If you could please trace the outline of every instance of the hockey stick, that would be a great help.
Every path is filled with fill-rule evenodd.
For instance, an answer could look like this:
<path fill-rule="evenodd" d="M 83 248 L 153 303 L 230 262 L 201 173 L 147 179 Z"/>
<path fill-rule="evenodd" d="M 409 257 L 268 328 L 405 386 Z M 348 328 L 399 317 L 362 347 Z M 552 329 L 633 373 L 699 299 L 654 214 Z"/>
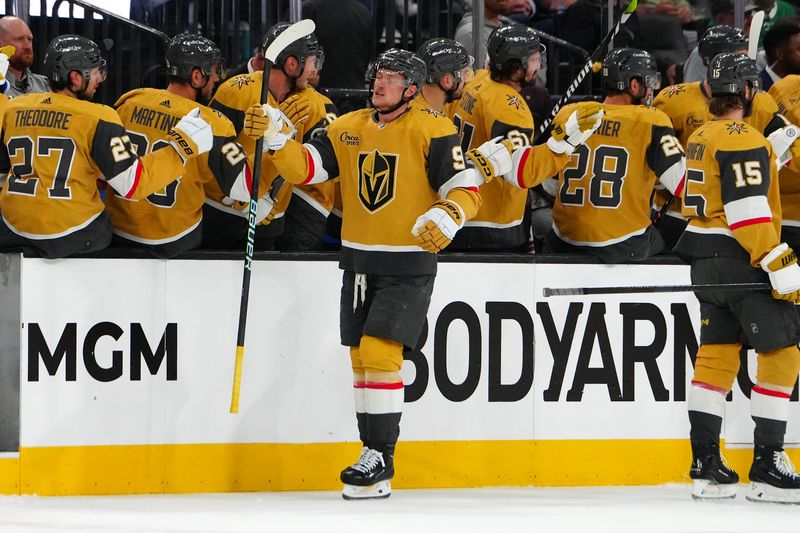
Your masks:
<path fill-rule="evenodd" d="M 635 11 L 638 0 L 632 0 L 623 13 L 620 19 L 614 27 L 603 39 L 599 45 L 590 56 L 588 60 L 561 97 L 554 106 L 548 118 L 540 125 L 534 145 L 546 130 L 561 108 L 572 95 L 588 73 L 592 70 L 594 63 L 599 56 L 603 56 L 606 49 L 611 41 L 631 15 Z"/>
<path fill-rule="evenodd" d="M 675 292 L 690 292 L 711 290 L 716 291 L 745 291 L 768 290 L 772 288 L 770 283 L 757 283 L 708 284 L 688 285 L 644 286 L 626 286 L 567 288 L 543 288 L 543 297 L 558 296 L 565 296 L 611 294 L 652 293 Z"/>
<path fill-rule="evenodd" d="M 253 258 L 259 183 L 264 137 L 256 141 L 252 179 L 251 201 L 249 206 L 248 229 L 246 242 L 238 327 L 236 354 L 230 409 L 230 413 L 238 413 L 246 327 L 249 297 L 249 291 Z M 266 103 L 269 83 L 269 73 L 278 55 L 290 44 L 312 33 L 316 27 L 313 21 L 306 19 L 295 23 L 280 33 L 264 52 L 264 62 L 260 104 Z"/>
<path fill-rule="evenodd" d="M 751 59 L 755 60 L 757 56 L 758 46 L 758 42 L 763 25 L 765 16 L 764 10 L 759 10 L 754 13 L 751 20 L 748 38 L 748 55 Z"/>

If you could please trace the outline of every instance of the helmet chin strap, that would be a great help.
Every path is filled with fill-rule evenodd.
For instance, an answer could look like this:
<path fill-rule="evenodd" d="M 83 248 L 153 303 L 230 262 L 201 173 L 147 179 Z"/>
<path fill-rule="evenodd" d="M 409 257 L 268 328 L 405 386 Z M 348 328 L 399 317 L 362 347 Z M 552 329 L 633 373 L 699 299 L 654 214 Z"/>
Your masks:
<path fill-rule="evenodd" d="M 380 115 L 384 115 L 392 113 L 410 101 L 410 99 L 406 99 L 404 95 L 406 88 L 403 93 L 399 102 L 391 106 L 387 109 L 380 109 L 375 105 L 373 101 L 374 87 L 374 81 L 370 87 L 370 104 L 376 111 Z"/>

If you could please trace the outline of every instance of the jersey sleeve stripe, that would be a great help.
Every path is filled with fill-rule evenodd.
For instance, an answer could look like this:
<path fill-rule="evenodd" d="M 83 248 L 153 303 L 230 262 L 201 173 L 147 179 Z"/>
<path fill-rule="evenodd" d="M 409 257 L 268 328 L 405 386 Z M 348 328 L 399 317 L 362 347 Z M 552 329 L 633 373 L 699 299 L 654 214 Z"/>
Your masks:
<path fill-rule="evenodd" d="M 127 199 L 132 198 L 136 191 L 140 182 L 140 178 L 143 168 L 141 161 L 137 159 L 136 162 L 115 176 L 106 180 L 118 193 Z"/>
<path fill-rule="evenodd" d="M 484 183 L 484 179 L 475 168 L 467 168 L 456 173 L 439 188 L 438 191 L 439 196 L 443 199 L 455 188 L 463 188 L 477 191 L 477 188 Z"/>
<path fill-rule="evenodd" d="M 766 197 L 760 195 L 743 198 L 729 202 L 724 205 L 724 209 L 728 224 L 732 230 L 742 227 L 772 221 L 772 216 L 770 207 Z"/>
<path fill-rule="evenodd" d="M 323 165 L 321 156 L 318 150 L 311 144 L 303 144 L 307 152 L 308 174 L 306 179 L 301 185 L 307 185 L 321 183 L 327 181 L 329 177 L 328 174 Z"/>
<path fill-rule="evenodd" d="M 516 180 L 519 187 L 525 189 L 524 170 L 525 166 L 532 150 L 530 147 L 526 147 L 524 152 L 521 156 L 519 164 L 517 168 Z"/>

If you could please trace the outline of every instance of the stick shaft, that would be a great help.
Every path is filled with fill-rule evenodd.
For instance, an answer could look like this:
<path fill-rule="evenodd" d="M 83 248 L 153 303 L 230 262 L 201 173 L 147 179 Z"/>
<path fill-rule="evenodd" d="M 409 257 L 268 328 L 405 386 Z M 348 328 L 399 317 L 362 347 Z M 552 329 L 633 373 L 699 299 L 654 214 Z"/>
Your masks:
<path fill-rule="evenodd" d="M 608 32 L 599 45 L 589 57 L 586 63 L 573 80 L 564 93 L 554 106 L 548 118 L 543 121 L 539 128 L 535 144 L 546 130 L 561 108 L 569 99 L 591 69 L 598 56 L 603 55 L 610 42 L 635 10 L 636 6 L 638 0 L 632 0 L 620 19 L 612 29 Z"/>
<path fill-rule="evenodd" d="M 236 353 L 230 409 L 230 413 L 238 413 L 243 365 L 246 327 L 249 301 L 249 292 L 255 245 L 254 240 L 255 236 L 259 187 L 264 139 L 261 137 L 256 141 L 252 174 L 252 186 L 248 217 L 248 231 L 246 241 L 238 324 Z M 300 20 L 280 33 L 264 52 L 264 64 L 262 72 L 262 82 L 259 105 L 267 104 L 269 85 L 269 74 L 277 57 L 284 48 L 293 42 L 312 33 L 315 28 L 312 20 Z"/>
<path fill-rule="evenodd" d="M 680 292 L 715 291 L 740 291 L 771 290 L 771 283 L 741 283 L 719 284 L 676 285 L 654 286 L 621 286 L 599 287 L 567 288 L 543 288 L 543 297 L 558 296 L 591 295 L 610 294 L 651 293 Z"/>

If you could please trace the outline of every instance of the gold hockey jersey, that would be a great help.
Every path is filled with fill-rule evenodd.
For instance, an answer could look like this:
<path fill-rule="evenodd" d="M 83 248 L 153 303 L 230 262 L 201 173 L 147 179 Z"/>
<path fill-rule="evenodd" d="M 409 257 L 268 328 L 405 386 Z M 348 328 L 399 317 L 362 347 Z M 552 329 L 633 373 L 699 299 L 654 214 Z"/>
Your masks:
<path fill-rule="evenodd" d="M 746 258 L 755 268 L 766 253 L 779 244 L 781 213 L 776 160 L 770 143 L 755 127 L 744 122 L 729 120 L 712 120 L 699 128 L 688 140 L 686 149 L 687 165 L 686 182 L 683 193 L 683 214 L 689 222 L 674 251 L 685 258 L 722 256 Z"/>
<path fill-rule="evenodd" d="M 117 113 L 109 107 L 56 93 L 35 93 L 18 97 L 9 101 L 3 120 L 2 142 L 0 148 L 0 173 L 9 174 L 2 191 L 2 215 L 9 228 L 20 236 L 31 239 L 51 239 L 70 234 L 85 227 L 98 217 L 105 208 L 98 191 L 97 180 L 102 179 L 127 198 L 140 199 L 172 182 L 184 172 L 183 160 L 172 147 L 138 158 Z"/>
<path fill-rule="evenodd" d="M 106 204 L 116 233 L 129 240 L 150 245 L 158 245 L 176 241 L 198 228 L 202 219 L 202 208 L 205 198 L 204 183 L 215 180 L 225 195 L 244 199 L 249 197 L 248 191 L 250 172 L 245 151 L 237 142 L 233 125 L 220 113 L 186 98 L 164 90 L 147 88 L 131 91 L 121 96 L 115 105 L 130 138 L 140 156 L 167 146 L 166 133 L 184 114 L 199 106 L 202 118 L 210 124 L 213 132 L 212 150 L 187 162 L 184 174 L 161 190 L 141 200 L 129 200 L 111 192 L 106 195 Z M 236 194 L 232 194 L 231 189 L 236 189 Z"/>
<path fill-rule="evenodd" d="M 782 211 L 782 220 L 784 234 L 790 234 L 782 240 L 791 241 L 793 245 L 797 245 L 800 240 L 800 143 L 796 141 L 792 147 L 792 160 L 781 168 L 779 174 Z M 779 112 L 785 116 L 790 122 L 796 125 L 800 124 L 800 75 L 788 75 L 773 84 L 769 89 L 769 93 L 776 102 Z"/>
<path fill-rule="evenodd" d="M 412 106 L 397 118 L 386 124 L 377 122 L 372 110 L 366 109 L 346 114 L 335 120 L 324 134 L 309 140 L 304 146 L 292 141 L 271 155 L 286 180 L 295 183 L 317 183 L 338 177 L 341 186 L 343 219 L 340 264 L 341 269 L 367 274 L 400 275 L 422 275 L 436 273 L 436 255 L 422 251 L 411 231 L 417 218 L 439 200 L 441 191 L 450 191 L 443 195 L 457 202 L 461 207 L 467 220 L 474 215 L 480 204 L 480 196 L 475 188 L 458 180 L 473 175 L 467 171 L 455 127 L 444 115 Z"/>
<path fill-rule="evenodd" d="M 708 108 L 710 97 L 705 91 L 702 82 L 695 82 L 674 85 L 663 89 L 656 97 L 653 102 L 653 106 L 662 111 L 670 118 L 677 136 L 684 148 L 690 136 L 701 126 L 710 120 L 712 116 Z M 783 126 L 784 122 L 778 114 L 778 109 L 774 100 L 766 92 L 759 92 L 755 96 L 751 115 L 745 118 L 745 122 L 766 136 L 774 130 Z M 657 190 L 654 199 L 654 209 L 659 210 L 670 197 L 665 191 Z M 670 214 L 674 216 L 680 216 L 681 210 L 680 199 L 676 197 L 670 208 Z"/>
<path fill-rule="evenodd" d="M 210 106 L 220 112 L 232 122 L 237 133 L 239 142 L 249 154 L 254 153 L 256 141 L 242 132 L 245 112 L 251 105 L 260 103 L 263 74 L 260 70 L 254 73 L 238 75 L 227 80 L 219 87 Z M 282 218 L 292 196 L 292 185 L 279 180 L 279 173 L 270 162 L 270 158 L 264 157 L 259 183 L 259 197 L 270 192 L 275 200 L 275 218 Z M 314 97 L 310 102 L 309 118 L 294 125 L 297 129 L 295 139 L 302 140 L 326 114 L 323 101 Z M 234 203 L 233 210 L 221 204 L 222 196 L 214 182 L 207 182 L 206 191 L 211 206 L 247 218 L 248 204 Z M 275 108 L 279 106 L 272 94 L 268 92 L 268 103 Z M 312 92 L 304 91 L 304 98 L 317 93 L 311 88 Z"/>
<path fill-rule="evenodd" d="M 492 80 L 488 74 L 482 74 L 466 84 L 463 95 L 456 107 L 450 106 L 450 117 L 459 132 L 463 151 L 477 147 L 489 140 L 499 136 L 509 139 L 517 149 L 529 145 L 534 126 L 532 115 L 523 97 L 513 88 L 505 84 Z M 482 205 L 476 216 L 465 224 L 452 245 L 452 249 L 479 248 L 509 248 L 523 245 L 527 240 L 522 223 L 528 191 L 512 186 L 503 179 L 495 179 L 481 187 Z M 559 169 L 554 166 L 548 166 L 544 157 L 540 157 L 532 164 L 543 165 L 543 179 L 554 175 Z M 561 162 L 566 163 L 567 159 L 563 157 Z"/>
<path fill-rule="evenodd" d="M 586 142 L 575 149 L 567 166 L 558 173 L 559 187 L 553 208 L 553 230 L 560 239 L 576 246 L 609 247 L 644 233 L 650 225 L 650 197 L 657 180 L 672 193 L 680 187 L 685 167 L 684 155 L 668 117 L 660 111 L 642 106 L 603 104 L 604 117 L 600 126 Z M 564 122 L 579 104 L 571 104 L 561 109 L 554 120 Z"/>

